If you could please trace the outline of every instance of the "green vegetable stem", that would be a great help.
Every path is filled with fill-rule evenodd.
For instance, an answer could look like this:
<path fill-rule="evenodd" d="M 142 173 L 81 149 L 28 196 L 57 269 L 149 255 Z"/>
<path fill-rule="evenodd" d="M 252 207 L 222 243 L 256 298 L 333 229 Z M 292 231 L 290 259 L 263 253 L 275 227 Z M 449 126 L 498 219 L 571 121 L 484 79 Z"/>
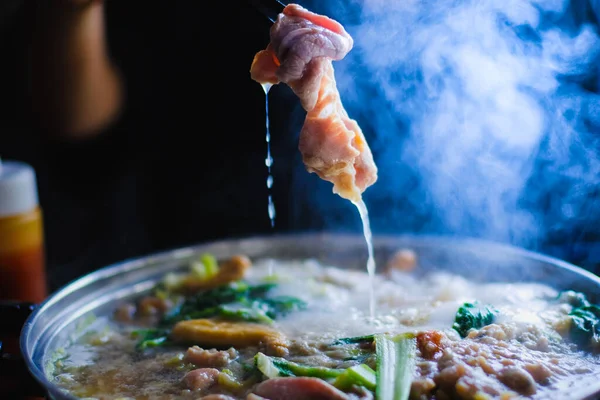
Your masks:
<path fill-rule="evenodd" d="M 415 368 L 416 356 L 416 340 L 414 335 L 410 334 L 401 334 L 394 336 L 387 334 L 377 334 L 375 338 L 377 360 L 376 383 L 376 400 L 406 400 L 409 398 L 412 381 Z"/>
<path fill-rule="evenodd" d="M 376 373 L 367 364 L 360 364 L 344 369 L 340 369 L 317 366 L 309 366 L 300 364 L 278 357 L 270 357 L 260 352 L 255 355 L 255 364 L 258 370 L 262 372 L 268 378 L 295 376 L 312 377 L 319 378 L 332 383 L 332 385 L 341 390 L 348 390 L 353 386 L 362 386 L 372 391 L 376 391 Z"/>

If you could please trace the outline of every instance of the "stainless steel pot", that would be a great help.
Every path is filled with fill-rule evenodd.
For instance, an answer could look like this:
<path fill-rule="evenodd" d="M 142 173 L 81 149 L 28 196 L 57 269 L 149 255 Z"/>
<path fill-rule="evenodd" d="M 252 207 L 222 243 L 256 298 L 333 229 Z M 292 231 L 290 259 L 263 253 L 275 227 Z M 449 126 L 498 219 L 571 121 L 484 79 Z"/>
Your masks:
<path fill-rule="evenodd" d="M 363 236 L 325 234 L 294 234 L 280 236 L 247 238 L 215 242 L 161 253 L 122 262 L 99 270 L 81 278 L 61 289 L 36 308 L 27 320 L 22 330 L 20 340 L 22 354 L 30 372 L 53 399 L 71 399 L 47 378 L 49 357 L 59 348 L 64 346 L 79 324 L 90 312 L 101 316 L 111 312 L 116 303 L 137 296 L 149 290 L 167 272 L 184 268 L 190 259 L 202 252 L 210 252 L 221 258 L 242 252 L 252 258 L 271 257 L 283 259 L 314 258 L 326 263 L 347 268 L 366 268 L 366 245 Z M 382 265 L 391 254 L 400 248 L 411 248 L 417 253 L 419 262 L 418 273 L 425 273 L 438 269 L 454 272 L 476 281 L 530 281 L 546 283 L 560 290 L 570 289 L 583 292 L 594 302 L 600 302 L 600 278 L 578 267 L 553 258 L 509 246 L 469 239 L 415 236 L 375 236 L 374 247 L 378 265 Z M 600 382 L 593 386 L 573 388 L 570 399 L 588 399 L 600 397 Z"/>

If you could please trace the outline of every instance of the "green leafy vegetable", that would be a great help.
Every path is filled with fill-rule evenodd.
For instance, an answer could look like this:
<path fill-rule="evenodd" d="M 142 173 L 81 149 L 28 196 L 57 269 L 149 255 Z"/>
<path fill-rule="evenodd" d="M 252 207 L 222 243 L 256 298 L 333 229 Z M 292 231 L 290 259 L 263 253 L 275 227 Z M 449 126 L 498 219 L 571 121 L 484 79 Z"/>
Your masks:
<path fill-rule="evenodd" d="M 574 307 L 583 307 L 590 306 L 591 304 L 583 293 L 570 290 L 560 292 L 558 296 L 558 300 L 569 304 Z"/>
<path fill-rule="evenodd" d="M 568 338 L 581 349 L 595 352 L 600 350 L 600 305 L 594 305 L 589 301 L 584 293 L 578 292 L 571 290 L 566 290 L 559 293 L 556 299 L 557 301 L 571 305 L 573 309 L 569 312 L 570 324 Z"/>
<path fill-rule="evenodd" d="M 373 335 L 363 335 L 365 336 L 352 337 L 344 338 L 340 338 L 334 341 L 333 344 L 334 345 L 352 344 L 363 343 L 373 342 L 375 340 L 375 336 Z"/>
<path fill-rule="evenodd" d="M 571 318 L 571 324 L 569 332 L 571 340 L 583 349 L 597 348 L 600 344 L 600 307 L 596 305 L 588 305 L 586 306 L 573 308 L 569 315 Z"/>
<path fill-rule="evenodd" d="M 286 315 L 291 312 L 302 310 L 306 308 L 306 303 L 303 301 L 297 298 L 289 296 L 279 296 L 277 297 L 261 299 L 260 301 L 266 306 L 267 310 L 267 315 L 274 319 L 278 317 Z"/>
<path fill-rule="evenodd" d="M 470 329 L 478 329 L 493 323 L 498 312 L 492 306 L 486 305 L 480 305 L 477 301 L 472 303 L 464 303 L 458 310 L 455 316 L 454 323 L 452 327 L 459 333 L 462 338 L 466 337 Z"/>
<path fill-rule="evenodd" d="M 152 348 L 167 345 L 172 343 L 169 339 L 169 331 L 164 329 L 139 329 L 141 330 L 136 330 L 130 333 L 133 339 L 140 339 L 135 347 L 139 350 L 144 350 L 148 348 Z"/>
<path fill-rule="evenodd" d="M 386 334 L 379 334 L 375 336 L 377 360 L 376 383 L 376 400 L 408 400 L 415 368 L 416 350 L 416 340 L 414 335 L 410 334 L 402 334 L 394 336 Z"/>
<path fill-rule="evenodd" d="M 296 376 L 315 377 L 323 379 L 329 379 L 337 377 L 344 373 L 345 369 L 335 369 L 318 366 L 308 366 L 299 364 L 280 357 L 270 357 L 260 352 L 255 355 L 255 365 L 264 375 L 270 378 L 290 376 Z"/>
<path fill-rule="evenodd" d="M 173 309 L 170 314 L 175 317 L 178 314 L 187 314 L 191 312 L 218 306 L 224 304 L 238 302 L 246 298 L 263 296 L 276 285 L 274 284 L 268 284 L 253 286 L 248 285 L 247 283 L 238 281 L 218 287 L 213 289 L 201 291 L 191 296 L 187 297 L 183 303 L 177 309 Z"/>
<path fill-rule="evenodd" d="M 266 294 L 278 284 L 273 283 L 267 283 L 252 286 L 240 281 L 209 290 L 203 291 L 189 297 L 168 312 L 161 322 L 161 326 L 169 326 L 181 320 L 215 317 L 237 320 L 264 323 L 272 323 L 274 319 L 285 315 L 291 312 L 306 308 L 306 302 L 296 298 L 285 296 L 268 298 Z"/>

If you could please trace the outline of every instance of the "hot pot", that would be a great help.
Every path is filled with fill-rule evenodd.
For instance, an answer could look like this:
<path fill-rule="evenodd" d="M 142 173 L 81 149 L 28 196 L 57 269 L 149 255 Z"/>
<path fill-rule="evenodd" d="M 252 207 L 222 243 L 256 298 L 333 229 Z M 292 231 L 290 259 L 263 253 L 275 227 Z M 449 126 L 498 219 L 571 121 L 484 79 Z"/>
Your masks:
<path fill-rule="evenodd" d="M 117 302 L 138 296 L 150 290 L 165 273 L 184 268 L 192 258 L 204 252 L 210 252 L 220 258 L 242 253 L 252 258 L 271 257 L 283 259 L 313 258 L 325 263 L 348 268 L 366 268 L 367 249 L 363 235 L 315 234 L 308 233 L 245 238 L 213 242 L 169 251 L 129 260 L 108 266 L 74 281 L 52 295 L 29 315 L 21 331 L 20 342 L 22 356 L 31 374 L 43 388 L 47 397 L 53 399 L 71 399 L 47 378 L 50 357 L 55 351 L 64 345 L 78 328 L 79 323 L 92 313 L 99 316 L 109 314 Z M 374 236 L 374 248 L 377 261 L 380 266 L 399 248 L 410 248 L 417 253 L 419 263 L 417 274 L 440 269 L 459 274 L 475 281 L 531 281 L 549 284 L 559 290 L 571 289 L 585 293 L 592 302 L 600 302 L 600 278 L 578 267 L 557 259 L 505 245 L 472 239 L 420 236 Z M 600 381 L 594 386 L 573 388 L 571 400 L 600 398 Z"/>

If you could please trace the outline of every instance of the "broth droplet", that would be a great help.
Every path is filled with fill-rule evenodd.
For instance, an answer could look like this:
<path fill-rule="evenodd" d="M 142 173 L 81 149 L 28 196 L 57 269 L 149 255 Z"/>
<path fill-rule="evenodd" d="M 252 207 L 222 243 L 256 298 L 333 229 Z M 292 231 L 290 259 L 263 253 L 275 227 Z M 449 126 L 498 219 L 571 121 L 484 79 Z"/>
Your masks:
<path fill-rule="evenodd" d="M 274 229 L 276 213 L 271 191 L 273 186 L 274 179 L 272 173 L 271 168 L 273 164 L 273 159 L 271 153 L 271 140 L 269 116 L 269 110 L 268 93 L 272 85 L 267 83 L 261 85 L 265 93 L 265 116 L 266 114 L 265 125 L 266 131 L 265 140 L 267 144 L 267 155 L 265 159 L 265 163 L 268 173 L 266 181 L 267 188 L 269 192 L 267 210 L 270 221 L 271 229 Z M 273 263 L 269 263 L 268 275 L 272 276 L 274 272 Z"/>
<path fill-rule="evenodd" d="M 369 310 L 371 319 L 374 319 L 375 314 L 374 280 L 376 267 L 372 239 L 372 235 L 367 207 L 363 200 L 359 202 L 353 202 L 359 212 L 363 227 L 363 232 L 366 242 L 368 251 L 367 270 L 369 278 Z"/>
<path fill-rule="evenodd" d="M 270 218 L 271 227 L 274 228 L 275 224 L 275 215 L 276 217 L 275 206 L 272 197 L 271 190 L 273 186 L 274 178 L 273 179 L 271 168 L 273 164 L 273 159 L 271 153 L 271 137 L 270 133 L 269 112 L 268 93 L 272 85 L 273 84 L 266 83 L 261 85 L 265 93 L 265 97 L 266 125 L 265 123 L 266 130 L 266 134 L 265 138 L 267 145 L 267 155 L 265 159 L 265 165 L 267 166 L 268 174 L 266 182 L 269 191 L 268 200 L 268 207 L 267 209 L 269 218 Z"/>

